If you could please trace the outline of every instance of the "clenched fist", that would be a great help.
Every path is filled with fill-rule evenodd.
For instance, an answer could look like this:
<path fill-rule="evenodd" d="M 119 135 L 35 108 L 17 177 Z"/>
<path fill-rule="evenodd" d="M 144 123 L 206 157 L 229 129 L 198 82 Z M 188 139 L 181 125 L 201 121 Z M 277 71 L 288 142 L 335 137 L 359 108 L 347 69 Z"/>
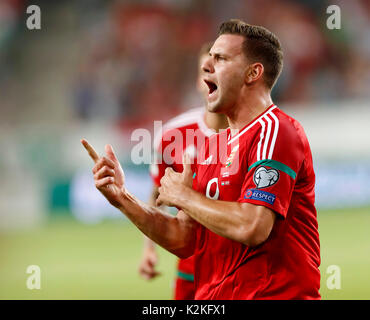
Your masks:
<path fill-rule="evenodd" d="M 100 157 L 91 145 L 84 139 L 82 139 L 81 142 L 94 162 L 95 164 L 92 170 L 94 176 L 95 186 L 106 198 L 112 205 L 118 208 L 121 206 L 120 202 L 125 194 L 126 190 L 124 184 L 125 180 L 124 173 L 120 164 L 115 154 L 111 145 L 106 145 L 105 148 L 106 156 Z"/>
<path fill-rule="evenodd" d="M 161 185 L 158 190 L 159 191 L 159 195 L 156 201 L 157 206 L 163 205 L 172 206 L 177 206 L 180 201 L 185 198 L 187 189 L 192 188 L 192 176 L 191 161 L 189 156 L 185 153 L 183 156 L 183 172 L 181 173 L 176 172 L 171 168 L 166 168 L 165 173 L 160 182 Z"/>

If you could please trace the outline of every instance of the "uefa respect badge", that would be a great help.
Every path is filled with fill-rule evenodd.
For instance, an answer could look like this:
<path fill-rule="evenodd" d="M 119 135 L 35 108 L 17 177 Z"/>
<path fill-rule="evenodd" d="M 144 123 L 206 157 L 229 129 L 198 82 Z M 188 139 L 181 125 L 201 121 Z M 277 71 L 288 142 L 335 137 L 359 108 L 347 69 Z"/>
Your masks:
<path fill-rule="evenodd" d="M 245 194 L 244 197 L 244 199 L 258 200 L 261 201 L 268 203 L 268 204 L 273 205 L 276 199 L 276 195 L 273 194 L 268 192 L 257 189 L 248 189 Z"/>

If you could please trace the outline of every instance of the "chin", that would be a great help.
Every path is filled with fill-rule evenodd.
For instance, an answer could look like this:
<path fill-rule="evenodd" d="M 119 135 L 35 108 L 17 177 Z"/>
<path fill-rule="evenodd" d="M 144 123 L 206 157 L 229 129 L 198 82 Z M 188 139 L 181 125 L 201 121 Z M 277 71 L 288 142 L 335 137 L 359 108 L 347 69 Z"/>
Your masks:
<path fill-rule="evenodd" d="M 220 101 L 214 101 L 212 102 L 207 104 L 207 109 L 209 112 L 216 113 L 222 113 L 222 105 L 218 102 Z"/>
<path fill-rule="evenodd" d="M 208 111 L 213 113 L 217 113 L 218 111 L 217 107 L 212 106 L 208 105 L 207 108 Z"/>

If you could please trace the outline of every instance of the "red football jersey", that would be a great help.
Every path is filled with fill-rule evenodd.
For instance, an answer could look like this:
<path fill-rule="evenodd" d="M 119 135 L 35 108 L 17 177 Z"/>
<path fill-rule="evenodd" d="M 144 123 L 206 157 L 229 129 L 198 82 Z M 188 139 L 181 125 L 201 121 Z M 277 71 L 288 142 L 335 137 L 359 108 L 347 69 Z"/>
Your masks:
<path fill-rule="evenodd" d="M 153 181 L 156 186 L 160 186 L 160 180 L 164 176 L 166 167 L 171 167 L 175 172 L 183 172 L 182 159 L 184 151 L 193 159 L 193 172 L 195 169 L 196 158 L 200 149 L 205 142 L 215 131 L 207 127 L 204 121 L 205 113 L 204 107 L 198 108 L 192 109 L 170 120 L 163 127 L 162 132 L 157 133 L 154 139 L 155 162 L 150 166 L 150 173 Z M 178 276 L 186 280 L 193 281 L 194 269 L 193 257 L 179 260 L 178 269 L 179 271 Z"/>
<path fill-rule="evenodd" d="M 273 228 L 267 240 L 258 246 L 251 247 L 218 235 L 201 225 L 197 229 L 197 244 L 195 254 L 195 273 L 196 299 L 320 299 L 319 289 L 320 285 L 320 249 L 316 209 L 314 205 L 315 197 L 315 178 L 310 147 L 302 126 L 294 119 L 287 115 L 273 104 L 263 113 L 233 136 L 230 129 L 211 137 L 204 146 L 205 161 L 197 166 L 193 188 L 212 199 L 228 201 L 246 202 L 267 207 L 273 210 L 277 215 Z"/>

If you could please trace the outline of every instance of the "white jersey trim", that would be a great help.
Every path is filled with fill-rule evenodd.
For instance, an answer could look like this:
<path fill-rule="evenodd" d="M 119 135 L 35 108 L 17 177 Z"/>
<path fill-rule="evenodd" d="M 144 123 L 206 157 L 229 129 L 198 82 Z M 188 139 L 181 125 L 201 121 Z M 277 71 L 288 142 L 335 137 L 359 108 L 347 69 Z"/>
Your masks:
<path fill-rule="evenodd" d="M 268 159 L 272 159 L 273 152 L 275 147 L 276 140 L 279 128 L 279 121 L 277 117 L 272 112 L 268 112 L 258 121 L 261 125 L 261 130 L 260 139 L 257 148 L 257 161 Z M 274 121 L 274 131 L 271 136 L 272 126 L 272 122 L 271 117 Z M 265 126 L 267 121 L 267 133 L 264 137 Z M 261 147 L 263 141 L 263 150 L 261 156 Z M 267 152 L 269 142 L 270 146 L 268 154 Z M 271 144 L 270 142 L 271 137 Z"/>
<path fill-rule="evenodd" d="M 230 141 L 228 141 L 228 144 L 230 144 L 240 137 L 242 135 L 245 133 L 256 124 L 260 122 L 259 121 L 268 113 L 269 114 L 273 112 L 271 111 L 277 108 L 277 107 L 278 106 L 274 105 L 267 111 L 266 111 L 251 124 L 247 127 L 244 129 L 239 133 L 233 137 L 232 137 Z"/>
<path fill-rule="evenodd" d="M 160 131 L 155 133 L 154 138 L 154 147 L 155 151 L 158 148 L 163 136 L 167 131 L 178 128 L 193 124 L 197 124 L 199 128 L 205 135 L 209 137 L 215 133 L 215 131 L 207 127 L 207 126 L 204 120 L 205 116 L 205 107 L 197 107 L 199 108 L 194 108 L 179 115 L 171 119 L 164 125 Z"/>
<path fill-rule="evenodd" d="M 261 131 L 260 135 L 260 139 L 258 143 L 257 150 L 257 161 L 261 160 L 260 157 L 260 152 L 263 138 L 264 138 L 265 125 L 264 120 L 263 122 L 260 118 L 259 123 L 260 123 L 262 128 Z"/>
<path fill-rule="evenodd" d="M 269 113 L 274 120 L 275 122 L 275 127 L 273 136 L 271 144 L 270 149 L 268 156 L 268 159 L 272 159 L 273 154 L 277 137 L 279 129 L 279 121 L 275 114 L 271 112 L 272 113 Z"/>

